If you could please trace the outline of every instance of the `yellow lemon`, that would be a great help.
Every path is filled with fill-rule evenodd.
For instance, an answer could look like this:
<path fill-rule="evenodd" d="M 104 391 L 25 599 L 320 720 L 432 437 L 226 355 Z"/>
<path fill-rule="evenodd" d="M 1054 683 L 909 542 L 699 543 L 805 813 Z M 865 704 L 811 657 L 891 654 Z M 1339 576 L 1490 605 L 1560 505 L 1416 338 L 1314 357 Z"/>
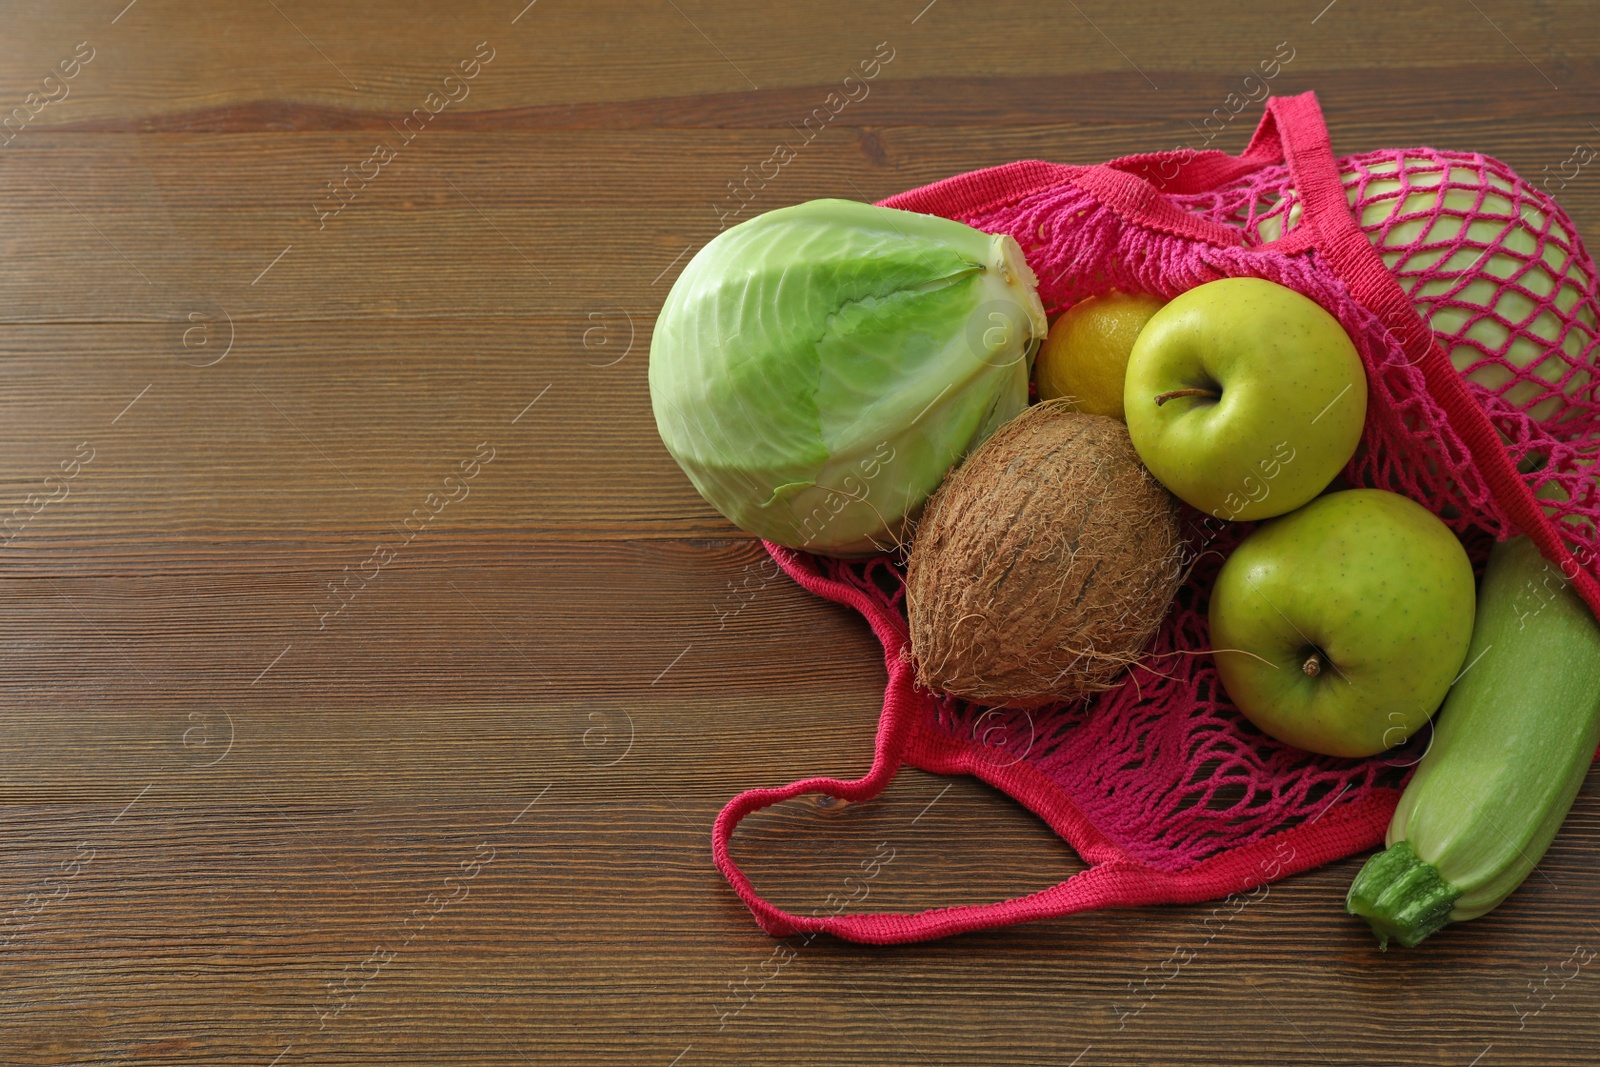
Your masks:
<path fill-rule="evenodd" d="M 1166 301 L 1146 294 L 1129 295 L 1114 291 L 1103 297 L 1085 299 L 1064 312 L 1050 329 L 1035 360 L 1035 379 L 1040 399 L 1070 398 L 1079 411 L 1125 420 L 1123 393 L 1129 355 L 1141 330 Z"/>

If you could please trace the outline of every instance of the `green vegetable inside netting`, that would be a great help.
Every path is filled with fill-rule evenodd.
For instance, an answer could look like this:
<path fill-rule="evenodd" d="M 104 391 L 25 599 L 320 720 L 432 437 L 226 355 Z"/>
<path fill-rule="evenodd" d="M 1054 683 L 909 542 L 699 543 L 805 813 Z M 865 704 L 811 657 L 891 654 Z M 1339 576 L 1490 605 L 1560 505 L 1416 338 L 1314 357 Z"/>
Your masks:
<path fill-rule="evenodd" d="M 766 213 L 719 234 L 692 259 L 669 293 L 652 338 L 649 375 L 653 407 L 662 441 L 706 500 L 741 528 L 773 542 L 824 554 L 855 555 L 890 549 L 950 468 L 1001 424 L 1025 410 L 1032 356 L 1047 327 L 1034 276 L 1011 236 L 987 234 L 952 220 L 840 200 L 819 200 Z"/>

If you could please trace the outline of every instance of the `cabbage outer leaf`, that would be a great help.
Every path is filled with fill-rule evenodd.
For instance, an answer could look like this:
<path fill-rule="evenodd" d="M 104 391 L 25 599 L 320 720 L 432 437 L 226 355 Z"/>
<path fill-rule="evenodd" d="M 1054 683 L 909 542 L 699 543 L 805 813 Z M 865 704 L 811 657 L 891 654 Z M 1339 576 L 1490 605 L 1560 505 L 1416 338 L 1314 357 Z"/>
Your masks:
<path fill-rule="evenodd" d="M 820 200 L 767 213 L 719 234 L 694 257 L 674 284 L 654 328 L 649 373 L 652 402 L 662 440 L 703 496 L 736 525 L 769 541 L 827 554 L 850 555 L 888 549 L 952 466 L 1002 423 L 1025 409 L 1031 358 L 1047 326 L 1032 276 L 1015 241 L 941 218 L 840 200 Z"/>

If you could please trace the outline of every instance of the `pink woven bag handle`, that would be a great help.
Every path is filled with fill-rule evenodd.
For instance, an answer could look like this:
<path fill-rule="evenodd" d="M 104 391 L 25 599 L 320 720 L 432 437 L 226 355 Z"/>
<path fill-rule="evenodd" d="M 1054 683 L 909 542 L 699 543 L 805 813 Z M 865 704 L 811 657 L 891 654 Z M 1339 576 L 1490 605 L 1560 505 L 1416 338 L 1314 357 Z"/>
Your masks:
<path fill-rule="evenodd" d="M 1513 466 L 1490 422 L 1352 215 L 1343 190 L 1325 123 L 1313 92 L 1272 99 L 1247 150 L 1237 158 L 1218 152 L 1146 154 L 1086 168 L 1016 164 L 1018 180 L 1065 179 L 1085 189 L 1131 223 L 1215 244 L 1241 245 L 1239 232 L 1190 215 L 1166 197 L 1157 184 L 1177 193 L 1202 191 L 1269 164 L 1285 162 L 1304 204 L 1302 226 L 1272 247 L 1284 252 L 1315 247 L 1351 290 L 1402 342 L 1408 357 L 1422 367 L 1428 387 L 1468 446 L 1497 501 L 1552 561 L 1571 574 L 1586 602 L 1600 615 L 1600 585 L 1575 562 Z M 918 731 L 923 702 L 914 687 L 911 666 L 899 655 L 906 641 L 902 623 L 856 589 L 793 565 L 791 553 L 768 546 L 780 563 L 805 589 L 861 611 L 884 647 L 889 676 L 871 770 L 861 779 L 810 778 L 781 787 L 748 790 L 729 801 L 715 821 L 712 837 L 714 863 L 766 932 L 775 937 L 817 931 L 867 943 L 897 943 L 1060 916 L 1099 907 L 1208 900 L 1259 884 L 1258 854 L 1272 839 L 1226 853 L 1179 874 L 1149 868 L 1104 839 L 1074 841 L 1091 867 L 1045 890 L 1018 899 L 914 913 L 859 913 L 805 917 L 786 911 L 762 897 L 731 856 L 730 842 L 737 825 L 749 814 L 803 794 L 820 793 L 855 803 L 876 797 L 893 779 Z M 1352 821 L 1371 818 L 1375 812 L 1335 812 L 1316 824 L 1294 829 L 1297 860 L 1281 873 L 1308 869 L 1348 853 L 1341 843 Z M 989 194 L 989 182 L 933 188 L 956 195 Z"/>
<path fill-rule="evenodd" d="M 1276 835 L 1210 858 L 1181 873 L 1162 871 L 1138 862 L 1100 833 L 1069 804 L 1034 810 L 1074 846 L 1090 867 L 1051 887 L 1023 897 L 987 904 L 934 909 L 916 913 L 860 913 L 805 917 L 784 910 L 763 898 L 729 854 L 731 836 L 746 815 L 806 793 L 822 793 L 852 802 L 873 799 L 889 784 L 913 747 L 927 740 L 919 735 L 919 716 L 924 713 L 924 697 L 914 689 L 911 666 L 900 656 L 907 639 L 902 618 L 847 583 L 828 578 L 802 562 L 801 554 L 769 544 L 767 548 L 782 568 L 808 591 L 862 612 L 883 645 L 889 676 L 871 770 L 861 779 L 810 778 L 781 787 L 749 790 L 732 799 L 719 814 L 713 829 L 713 854 L 720 870 L 766 933 L 779 938 L 800 932 L 824 932 L 857 942 L 883 944 L 917 941 L 1113 906 L 1199 902 L 1245 891 L 1262 882 L 1262 872 L 1277 864 L 1280 876 L 1319 866 L 1350 853 L 1353 840 L 1371 841 L 1370 827 L 1388 822 L 1394 799 L 1375 796 L 1341 807 L 1314 824 L 1296 827 L 1290 857 L 1281 856 Z M 1032 769 L 1022 762 L 995 774 L 962 758 L 933 759 L 923 750 L 923 765 L 942 773 L 974 773 L 1012 794 L 1020 793 L 1016 781 Z"/>
<path fill-rule="evenodd" d="M 990 904 L 931 910 L 916 914 L 874 913 L 806 917 L 787 912 L 763 898 L 729 854 L 729 841 L 739 822 L 750 813 L 806 793 L 821 793 L 856 803 L 878 796 L 900 769 L 924 705 L 914 688 L 912 667 L 900 654 L 907 640 L 900 619 L 856 589 L 794 565 L 794 554 L 769 544 L 769 551 L 798 583 L 814 593 L 856 609 L 866 617 L 884 647 L 889 676 L 871 770 L 861 779 L 810 778 L 781 787 L 748 790 L 730 801 L 719 814 L 713 830 L 713 850 L 717 865 L 763 928 L 774 937 L 803 931 L 829 932 L 853 941 L 888 943 L 926 939 L 980 928 L 1056 916 L 1090 908 L 1132 902 L 1140 895 L 1134 885 L 1120 884 L 1131 878 L 1143 888 L 1151 872 L 1105 841 L 1085 848 L 1085 859 L 1096 865 L 1074 877 L 1031 896 Z"/>

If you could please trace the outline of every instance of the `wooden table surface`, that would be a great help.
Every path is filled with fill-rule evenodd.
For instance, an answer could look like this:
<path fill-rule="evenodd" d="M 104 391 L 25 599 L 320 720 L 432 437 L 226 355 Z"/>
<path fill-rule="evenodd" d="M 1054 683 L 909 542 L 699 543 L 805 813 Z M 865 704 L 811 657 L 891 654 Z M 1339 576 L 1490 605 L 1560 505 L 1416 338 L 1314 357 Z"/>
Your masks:
<path fill-rule="evenodd" d="M 1494 915 L 1385 956 L 1341 904 L 1360 856 L 1279 883 L 1207 941 L 1208 905 L 1108 912 L 887 950 L 763 936 L 711 864 L 708 829 L 737 790 L 867 767 L 885 673 L 860 619 L 759 571 L 760 549 L 703 504 L 658 442 L 645 381 L 651 323 L 677 271 L 740 205 L 730 191 L 863 63 L 879 57 L 878 76 L 757 193 L 748 214 L 825 195 L 869 200 L 974 167 L 1031 157 L 1078 163 L 1183 144 L 1263 60 L 1285 56 L 1273 92 L 1319 91 L 1339 152 L 1415 143 L 1486 151 L 1551 187 L 1592 241 L 1600 236 L 1600 166 L 1563 172 L 1577 145 L 1600 145 L 1600 23 L 1592 0 L 982 4 L 970 0 L 762 5 L 705 0 L 316 3 L 305 0 L 17 0 L 0 14 L 0 250 L 0 503 L 8 514 L 0 581 L 0 1064 L 891 1064 L 1571 1065 L 1600 1059 L 1600 972 L 1566 978 L 1562 962 L 1600 947 L 1600 788 L 1591 782 L 1536 877 Z M 796 911 L 817 906 L 882 845 L 895 857 L 870 884 L 870 906 L 905 910 L 1014 896 L 1057 882 L 1081 864 L 1039 821 L 987 786 L 907 771 L 873 804 L 792 803 L 750 821 L 737 846 L 759 885 Z M 1213 143 L 1239 151 L 1261 111 L 1251 103 Z M 1167 981 L 1163 961 L 1204 941 L 1195 959 Z"/>

